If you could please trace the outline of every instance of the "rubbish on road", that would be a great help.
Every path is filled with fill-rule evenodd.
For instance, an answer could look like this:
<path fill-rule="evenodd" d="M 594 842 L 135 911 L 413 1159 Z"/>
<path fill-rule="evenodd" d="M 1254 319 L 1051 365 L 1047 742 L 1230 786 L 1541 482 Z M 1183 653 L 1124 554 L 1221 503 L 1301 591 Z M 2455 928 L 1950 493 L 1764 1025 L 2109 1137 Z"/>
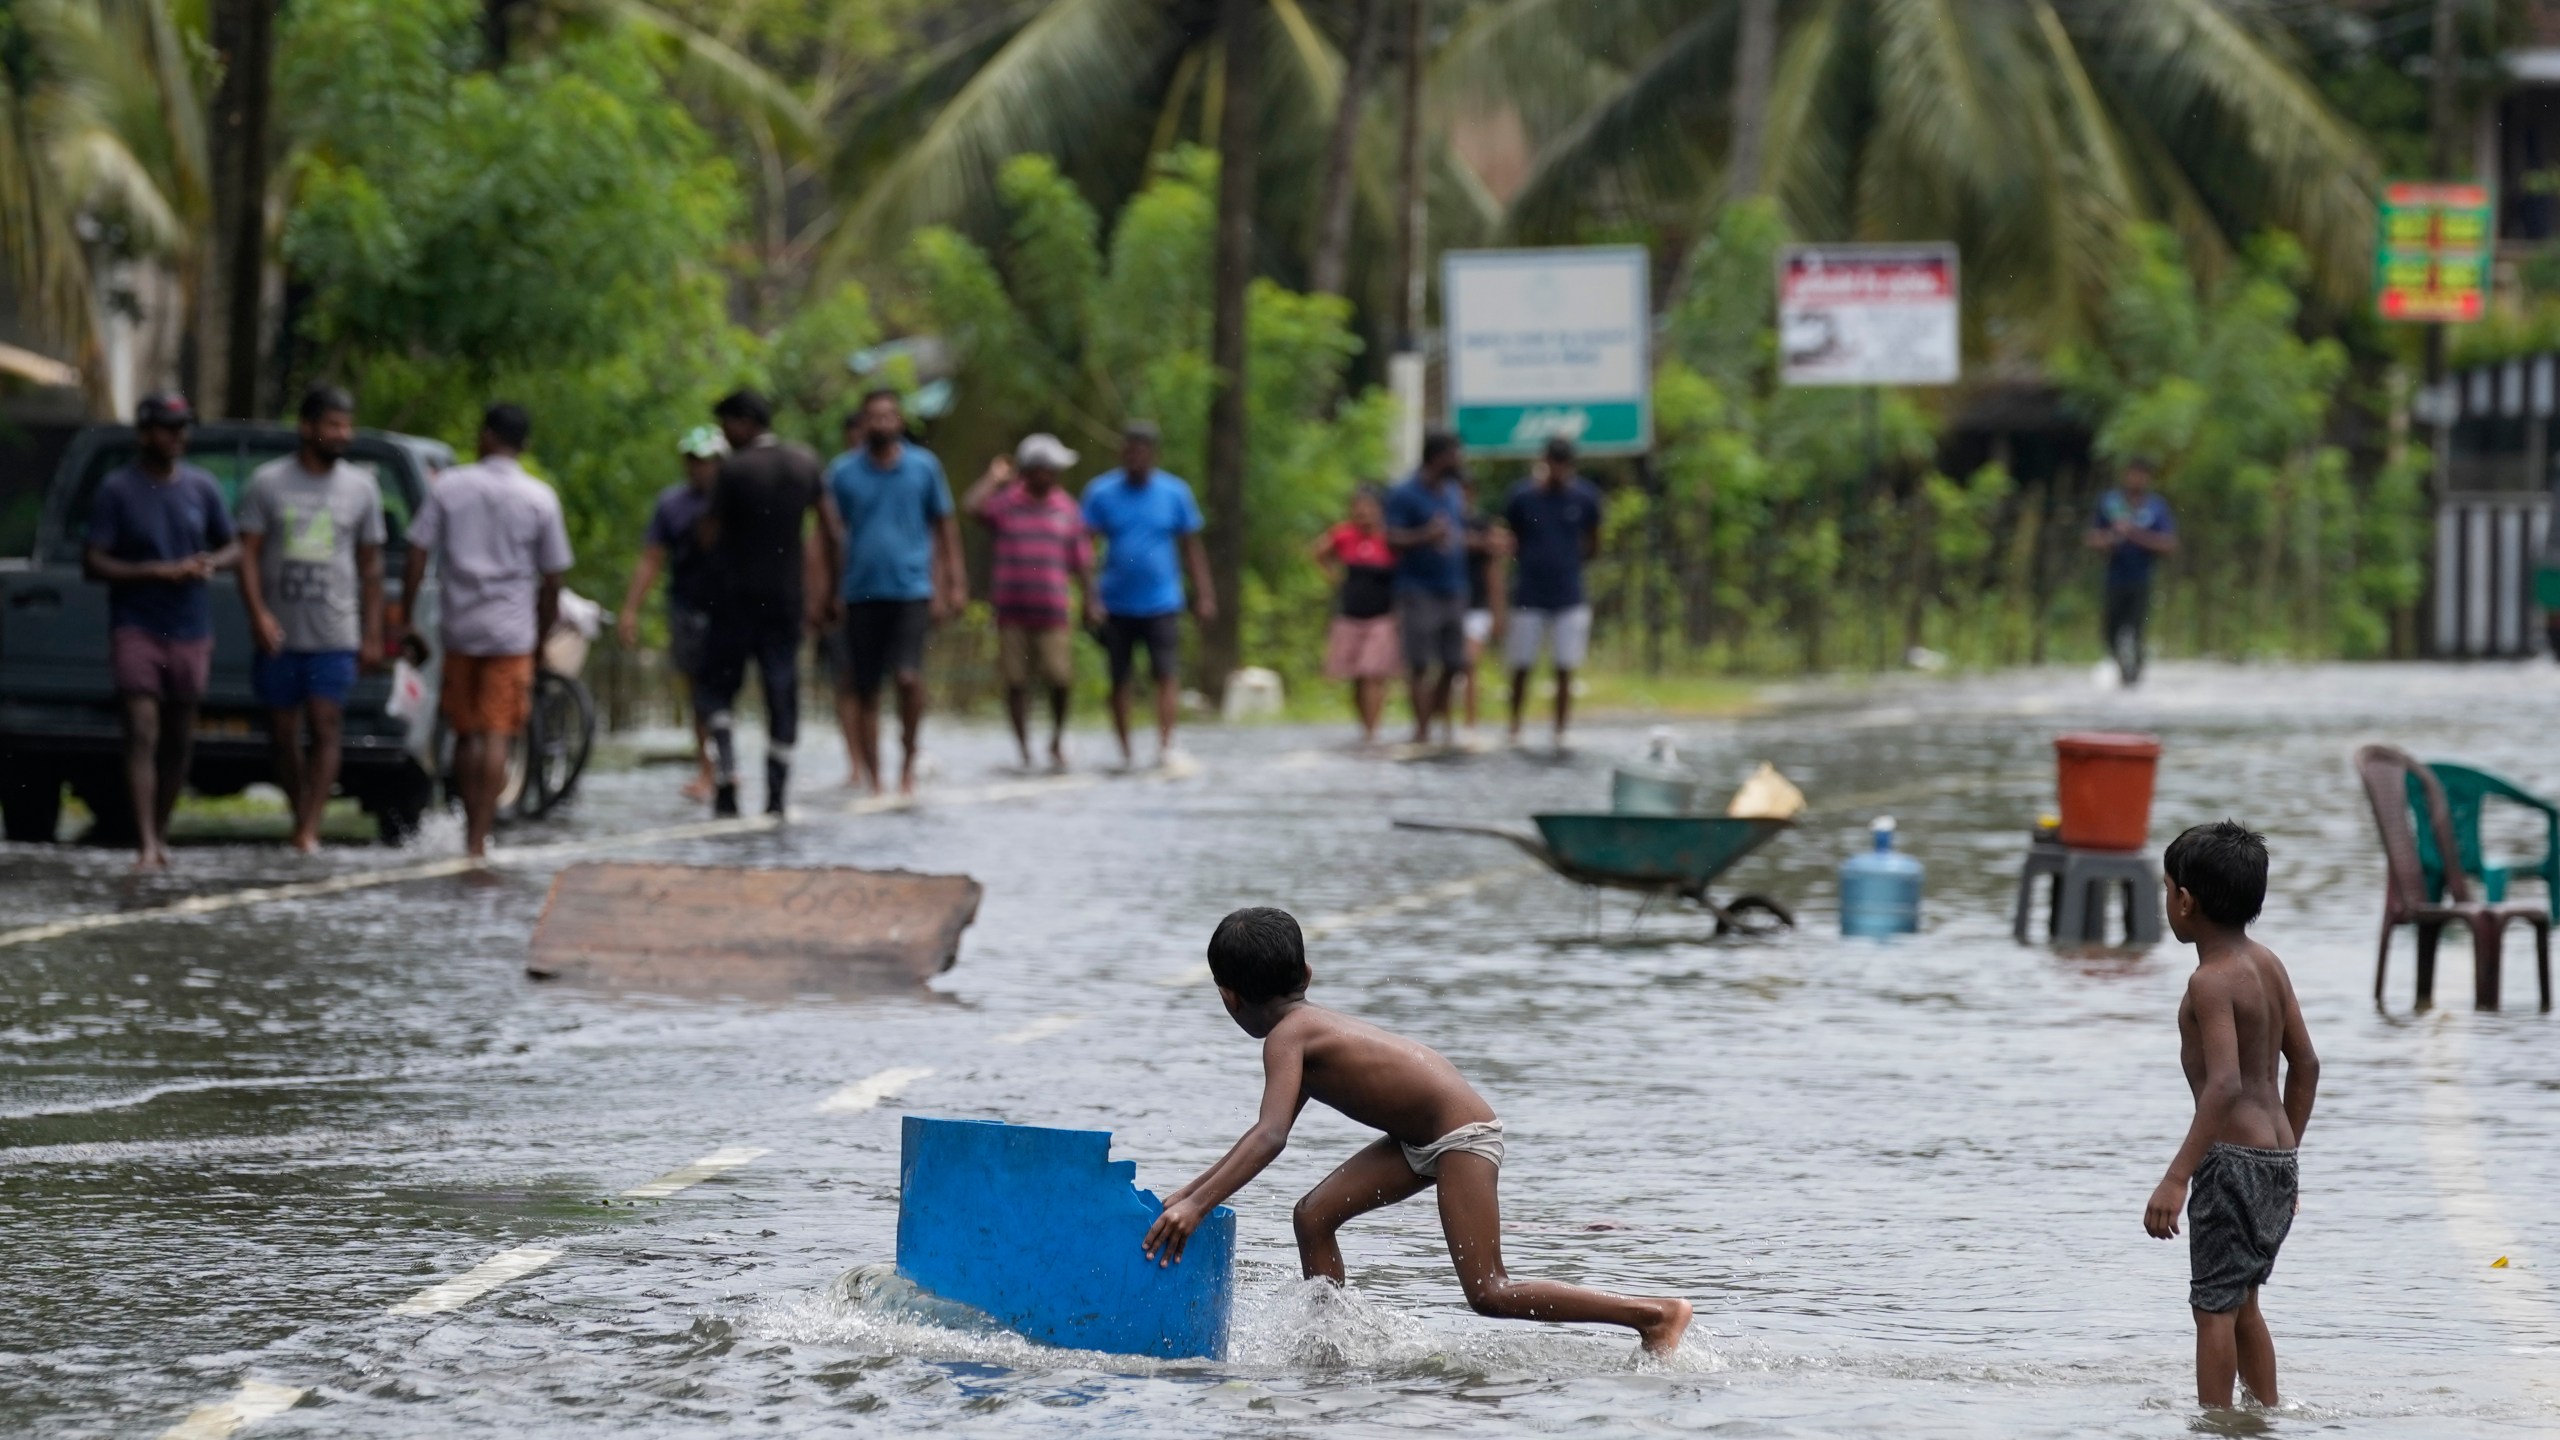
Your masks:
<path fill-rule="evenodd" d="M 1780 820 L 1790 820 L 1806 808 L 1807 801 L 1802 791 L 1779 772 L 1773 764 L 1764 761 L 1732 797 L 1726 812 L 1729 817 Z"/>
<path fill-rule="evenodd" d="M 1896 827 L 1892 817 L 1880 817 L 1871 824 L 1872 847 L 1845 860 L 1839 870 L 1839 917 L 1843 935 L 1877 937 L 1918 932 L 1924 868 L 1920 861 L 1894 850 Z"/>
<path fill-rule="evenodd" d="M 1612 773 L 1612 812 L 1630 815 L 1685 815 L 1696 810 L 1696 777 L 1679 764 L 1669 729 L 1657 726 L 1650 732 L 1647 757 L 1642 763 L 1618 767 Z"/>
<path fill-rule="evenodd" d="M 2061 843 L 2074 849 L 2132 851 L 2145 848 L 2160 746 L 2155 736 L 2082 731 L 2055 738 Z"/>
<path fill-rule="evenodd" d="M 2127 851 L 2074 849 L 2061 843 L 2059 823 L 2040 823 L 2030 838 L 2017 889 L 2013 915 L 2013 935 L 2018 944 L 2032 943 L 2034 899 L 2037 879 L 2048 876 L 2047 922 L 2050 939 L 2058 943 L 2107 943 L 2106 909 L 2109 895 L 2121 893 L 2126 944 L 2156 944 L 2164 935 L 2161 882 L 2157 863 L 2147 854 Z"/>
<path fill-rule="evenodd" d="M 2547 903 L 2560 899 L 2560 807 L 2493 773 L 2447 761 L 2427 761 L 2427 765 L 2444 791 L 2462 872 L 2479 879 L 2487 901 L 2504 902 L 2510 881 L 2519 876 L 2540 878 Z M 2482 812 L 2492 798 L 2538 812 L 2544 837 L 2543 855 L 2533 860 L 2492 858 L 2483 853 Z M 2430 827 L 2421 825 L 2416 832 L 2419 859 L 2426 874 L 2430 901 L 2443 898 L 2443 864 Z M 2424 814 L 2425 804 L 2421 786 L 2411 777 L 2406 788 L 2413 817 Z"/>
<path fill-rule="evenodd" d="M 1588 887 L 1636 891 L 1654 898 L 1681 898 L 1708 910 L 1717 920 L 1717 933 L 1768 933 L 1793 926 L 1794 916 L 1786 906 L 1766 895 L 1744 894 L 1720 905 L 1709 897 L 1706 887 L 1721 874 L 1789 826 L 1785 820 L 1623 814 L 1543 813 L 1531 816 L 1540 833 L 1534 836 L 1503 826 L 1410 820 L 1395 820 L 1397 828 L 1479 836 L 1508 842 L 1569 881 Z"/>
<path fill-rule="evenodd" d="M 1044 1345 L 1167 1358 L 1224 1358 L 1232 1302 L 1236 1215 L 1218 1206 L 1193 1234 L 1180 1262 L 1161 1267 L 1141 1250 L 1143 1236 L 1163 1206 L 1152 1193 L 1134 1188 L 1135 1162 L 1109 1160 L 1110 1133 L 909 1116 L 903 1117 L 896 1271 L 934 1297 L 969 1307 Z"/>
<path fill-rule="evenodd" d="M 2510 1268 L 2510 1261 L 2508 1256 L 2501 1256 L 2492 1262 L 2490 1268 Z"/>
<path fill-rule="evenodd" d="M 1221 711 L 1222 719 L 1229 722 L 1281 714 L 1285 706 L 1285 693 L 1282 676 L 1264 667 L 1243 667 L 1230 676 L 1224 691 Z"/>
<path fill-rule="evenodd" d="M 2444 897 L 2430 899 L 2406 792 L 2412 783 L 2421 787 L 2425 819 L 2436 836 L 2437 854 L 2459 854 L 2445 792 L 2432 771 L 2402 750 L 2372 744 L 2357 750 L 2353 762 L 2376 820 L 2386 859 L 2386 895 L 2374 990 L 2377 1003 L 2383 998 L 2390 939 L 2399 925 L 2415 926 L 2417 937 L 2416 1001 L 2421 1007 L 2432 1003 L 2437 943 L 2446 924 L 2461 923 L 2471 931 L 2477 1010 L 2499 1009 L 2504 930 L 2513 922 L 2522 921 L 2534 927 L 2541 1010 L 2552 1009 L 2549 955 L 2550 916 L 2544 907 L 2476 902 L 2458 865 L 2443 872 Z"/>
<path fill-rule="evenodd" d="M 961 933 L 975 918 L 983 890 L 970 877 L 842 868 L 788 869 L 603 862 L 572 865 L 556 877 L 533 936 L 527 971 L 539 978 L 571 978 L 634 988 L 792 993 L 899 987 L 921 983 L 955 963 Z"/>

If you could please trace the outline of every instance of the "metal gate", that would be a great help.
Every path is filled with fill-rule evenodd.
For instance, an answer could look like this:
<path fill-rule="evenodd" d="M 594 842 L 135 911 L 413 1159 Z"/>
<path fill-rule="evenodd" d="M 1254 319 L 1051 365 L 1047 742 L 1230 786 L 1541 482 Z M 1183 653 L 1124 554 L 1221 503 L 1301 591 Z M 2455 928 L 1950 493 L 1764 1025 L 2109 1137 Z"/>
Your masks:
<path fill-rule="evenodd" d="M 2545 647 L 2543 612 L 2533 603 L 2533 575 L 2547 539 L 2551 507 L 2545 496 L 2528 492 L 2453 494 L 2438 507 L 2433 570 L 2432 652 L 2441 657 L 2517 657 L 2540 653 Z"/>

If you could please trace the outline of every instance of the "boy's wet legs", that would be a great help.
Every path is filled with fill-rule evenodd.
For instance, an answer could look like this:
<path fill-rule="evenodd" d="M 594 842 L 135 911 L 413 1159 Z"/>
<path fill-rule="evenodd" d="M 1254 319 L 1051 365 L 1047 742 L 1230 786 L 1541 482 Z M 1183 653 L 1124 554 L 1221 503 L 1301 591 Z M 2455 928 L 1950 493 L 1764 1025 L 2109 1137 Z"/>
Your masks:
<path fill-rule="evenodd" d="M 1512 1279 L 1505 1271 L 1501 1255 L 1497 1165 L 1478 1155 L 1451 1152 L 1440 1160 L 1439 1201 L 1446 1238 L 1468 1300 L 1478 1314 L 1556 1322 L 1613 1323 L 1637 1330 L 1647 1351 L 1667 1354 L 1676 1348 L 1692 1317 L 1692 1306 L 1678 1298 L 1635 1298 L 1558 1282 Z"/>
<path fill-rule="evenodd" d="M 2197 1327 L 2198 1403 L 2208 1408 L 2230 1408 L 2235 1400 L 2234 1376 L 2262 1406 L 2279 1405 L 2275 1350 L 2259 1306 L 2257 1290 L 2253 1287 L 2240 1307 L 2229 1312 L 2194 1311 Z"/>
<path fill-rule="evenodd" d="M 1382 1137 L 1354 1154 L 1299 1200 L 1292 1217 L 1305 1277 L 1323 1276 L 1341 1284 L 1346 1275 L 1335 1236 L 1341 1226 L 1360 1214 L 1407 1199 L 1432 1185 L 1430 1180 L 1414 1173 L 1394 1140 Z"/>

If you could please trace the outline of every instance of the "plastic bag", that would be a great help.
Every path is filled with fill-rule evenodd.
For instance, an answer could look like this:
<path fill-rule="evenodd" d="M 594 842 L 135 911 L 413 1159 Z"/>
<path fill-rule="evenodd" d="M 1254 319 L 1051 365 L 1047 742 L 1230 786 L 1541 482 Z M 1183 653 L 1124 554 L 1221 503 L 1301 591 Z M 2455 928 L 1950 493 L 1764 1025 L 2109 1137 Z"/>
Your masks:
<path fill-rule="evenodd" d="M 1790 819 L 1805 809 L 1807 801 L 1801 790 L 1783 776 L 1772 764 L 1765 762 L 1745 782 L 1732 798 L 1727 813 L 1732 818 Z"/>

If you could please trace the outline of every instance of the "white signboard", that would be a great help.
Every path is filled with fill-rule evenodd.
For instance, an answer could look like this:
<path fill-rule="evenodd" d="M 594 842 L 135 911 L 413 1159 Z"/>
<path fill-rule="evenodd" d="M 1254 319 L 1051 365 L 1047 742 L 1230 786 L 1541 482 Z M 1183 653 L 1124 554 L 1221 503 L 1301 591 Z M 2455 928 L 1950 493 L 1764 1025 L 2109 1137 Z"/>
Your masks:
<path fill-rule="evenodd" d="M 1779 259 L 1778 314 L 1782 382 L 1792 385 L 1825 386 L 1945 385 L 1960 377 L 1960 336 L 1957 249 L 1948 244 L 1858 246 L 1789 246 Z"/>
<path fill-rule="evenodd" d="M 1453 427 L 1468 447 L 1481 453 L 1531 455 L 1553 434 L 1574 439 L 1587 454 L 1638 454 L 1651 446 L 1648 257 L 1640 246 L 1449 252 L 1444 258 L 1443 309 L 1447 347 L 1446 382 Z"/>

